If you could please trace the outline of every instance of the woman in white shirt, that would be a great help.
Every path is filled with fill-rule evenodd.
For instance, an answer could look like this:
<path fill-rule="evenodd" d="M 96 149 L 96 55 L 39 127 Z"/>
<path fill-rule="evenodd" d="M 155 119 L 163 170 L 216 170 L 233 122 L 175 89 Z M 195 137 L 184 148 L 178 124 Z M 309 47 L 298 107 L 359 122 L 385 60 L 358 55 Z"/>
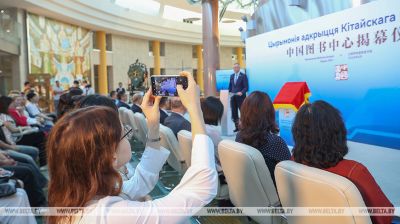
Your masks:
<path fill-rule="evenodd" d="M 183 222 L 214 198 L 217 192 L 217 173 L 215 169 L 214 148 L 211 140 L 205 133 L 205 127 L 200 107 L 199 90 L 193 78 L 189 73 L 184 72 L 180 74 L 188 77 L 189 82 L 187 90 L 183 90 L 182 86 L 177 87 L 180 98 L 190 114 L 192 122 L 193 145 L 192 154 L 192 164 L 183 177 L 179 185 L 165 197 L 151 201 L 142 202 L 129 200 L 124 200 L 120 195 L 122 184 L 122 180 L 117 170 L 128 162 L 131 156 L 130 144 L 126 139 L 116 111 L 105 107 L 90 107 L 77 110 L 64 116 L 53 128 L 48 140 L 49 170 L 51 177 L 49 188 L 49 205 L 53 207 L 86 207 L 85 211 L 78 216 L 71 216 L 67 217 L 55 216 L 49 217 L 49 223 L 56 223 L 72 221 L 78 223 L 179 223 Z M 148 140 L 146 144 L 146 151 L 153 152 L 160 149 L 159 120 L 159 105 L 160 97 L 156 97 L 152 106 L 151 102 L 151 91 L 147 91 L 142 104 L 143 111 L 147 118 L 148 132 Z M 150 152 L 148 159 L 141 161 L 138 166 L 142 167 L 146 170 L 161 169 L 152 162 Z M 186 215 L 170 216 L 162 211 L 167 208 L 173 208 L 185 213 Z M 119 208 L 123 208 L 125 212 L 122 217 L 116 213 Z M 134 212 L 131 216 L 127 215 L 130 211 Z"/>
<path fill-rule="evenodd" d="M 125 199 L 138 200 L 142 200 L 151 192 L 158 181 L 160 172 L 163 165 L 166 161 L 170 153 L 168 149 L 162 148 L 159 150 L 145 150 L 141 159 L 141 164 L 134 168 L 128 163 L 124 166 L 118 169 L 123 180 L 122 190 L 120 196 Z M 111 98 L 101 95 L 96 94 L 92 95 L 86 96 L 79 101 L 76 108 L 84 108 L 92 106 L 106 106 L 118 112 L 118 108 Z M 125 126 L 125 134 L 126 132 L 128 141 L 133 136 L 132 128 Z M 148 169 L 140 165 L 149 163 L 153 165 Z"/>

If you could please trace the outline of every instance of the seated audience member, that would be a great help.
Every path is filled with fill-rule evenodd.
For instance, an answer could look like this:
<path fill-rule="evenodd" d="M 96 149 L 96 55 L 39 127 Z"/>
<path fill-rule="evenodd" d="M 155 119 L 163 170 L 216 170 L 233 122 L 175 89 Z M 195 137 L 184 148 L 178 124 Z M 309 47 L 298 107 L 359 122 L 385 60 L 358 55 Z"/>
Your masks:
<path fill-rule="evenodd" d="M 119 102 L 118 102 L 117 106 L 118 108 L 123 107 L 128 108 L 126 109 L 130 109 L 130 107 L 127 103 L 128 97 L 126 93 L 122 91 L 121 91 L 117 93 L 117 98 Z"/>
<path fill-rule="evenodd" d="M 33 92 L 29 92 L 26 96 L 28 102 L 25 107 L 31 117 L 40 117 L 46 120 L 46 124 L 51 125 L 53 125 L 53 118 L 41 112 L 41 111 L 38 105 L 39 100 L 39 96 L 37 93 Z"/>
<path fill-rule="evenodd" d="M 77 102 L 83 97 L 82 94 L 82 90 L 78 89 L 75 89 L 70 91 L 67 93 L 65 93 L 60 96 L 60 100 L 58 105 L 57 114 L 57 118 L 59 119 L 66 113 L 67 113 L 75 108 Z"/>
<path fill-rule="evenodd" d="M 39 168 L 35 162 L 28 156 L 21 156 L 24 154 L 15 151 L 9 150 L 6 151 L 2 149 L 6 149 L 10 146 L 5 143 L 1 141 L 0 142 L 0 153 L 3 159 L 4 157 L 8 158 L 11 158 L 12 160 L 17 162 L 16 164 L 21 166 L 28 167 L 32 172 L 40 187 L 45 187 L 47 184 L 47 180 L 41 172 Z"/>
<path fill-rule="evenodd" d="M 178 97 L 173 97 L 175 98 L 171 98 L 170 102 L 171 106 L 171 112 L 170 116 L 167 117 L 164 122 L 164 125 L 170 128 L 173 132 L 176 137 L 178 135 L 177 134 L 180 130 L 184 130 L 191 131 L 191 123 L 187 120 L 184 117 L 184 113 L 185 114 L 187 110 Z"/>
<path fill-rule="evenodd" d="M 113 100 L 116 105 L 118 104 L 117 93 L 117 92 L 113 90 L 114 91 L 111 91 L 109 95 L 112 100 Z"/>
<path fill-rule="evenodd" d="M 343 120 L 339 111 L 325 101 L 317 101 L 311 104 L 304 104 L 297 113 L 292 128 L 292 132 L 295 144 L 293 150 L 293 159 L 299 163 L 328 171 L 344 177 L 353 182 L 360 192 L 367 207 L 393 207 L 392 203 L 389 201 L 366 167 L 356 161 L 344 159 L 344 156 L 348 153 L 347 140 L 347 132 Z M 393 216 L 371 216 L 371 219 L 374 224 L 390 224 Z"/>
<path fill-rule="evenodd" d="M 170 102 L 168 98 L 169 97 L 162 97 L 160 101 L 160 123 L 164 125 L 165 120 L 169 115 L 168 109 L 169 111 L 170 109 Z"/>
<path fill-rule="evenodd" d="M 39 151 L 39 156 L 40 166 L 46 165 L 46 152 L 44 147 L 45 137 L 44 133 L 36 128 L 36 129 L 29 126 L 22 127 L 20 126 L 17 127 L 14 120 L 8 114 L 8 110 L 10 106 L 13 102 L 12 98 L 4 96 L 0 96 L 0 117 L 1 127 L 6 139 L 5 143 L 12 145 L 26 145 L 36 147 Z M 33 153 L 33 151 L 29 149 L 24 149 L 24 153 Z"/>
<path fill-rule="evenodd" d="M 9 113 L 12 118 L 14 118 L 15 122 L 16 122 L 17 126 L 26 126 L 45 127 L 45 121 L 44 119 L 40 117 L 36 117 L 34 118 L 30 117 L 28 112 L 25 107 L 26 103 L 26 98 L 22 95 L 19 93 L 10 93 L 8 96 L 12 98 L 15 102 L 13 107 L 8 110 Z M 15 111 L 11 109 L 15 108 Z M 26 123 L 24 122 L 26 117 Z"/>
<path fill-rule="evenodd" d="M 131 110 L 135 113 L 143 113 L 141 108 L 140 106 L 142 102 L 143 98 L 143 96 L 139 93 L 135 93 L 132 97 L 132 103 Z"/>
<path fill-rule="evenodd" d="M 24 189 L 25 189 L 29 199 L 30 205 L 33 207 L 40 207 L 48 205 L 42 189 L 44 186 L 39 183 L 37 176 L 30 165 L 19 162 L 18 163 L 6 154 L 0 152 L 0 167 L 7 170 L 14 172 L 14 177 L 23 181 L 24 185 Z"/>
<path fill-rule="evenodd" d="M 130 160 L 131 152 L 129 141 L 125 138 L 125 134 L 119 120 L 117 112 L 111 108 L 96 106 L 79 109 L 66 115 L 58 121 L 50 134 L 48 143 L 49 155 L 49 172 L 51 176 L 49 188 L 49 206 L 54 207 L 84 207 L 89 208 L 80 216 L 49 216 L 49 223 L 79 222 L 84 223 L 95 223 L 100 219 L 107 223 L 181 223 L 188 221 L 189 217 L 181 216 L 163 216 L 160 209 L 168 207 L 188 208 L 192 211 L 187 215 L 193 215 L 214 198 L 217 192 L 217 173 L 215 169 L 214 151 L 212 141 L 206 134 L 199 99 L 199 91 L 192 76 L 187 73 L 180 74 L 188 76 L 189 83 L 187 89 L 183 90 L 182 86 L 178 86 L 178 92 L 184 104 L 189 110 L 193 126 L 192 131 L 193 135 L 192 164 L 186 172 L 181 181 L 167 196 L 151 201 L 141 202 L 133 200 L 125 200 L 120 196 L 122 185 L 122 179 L 117 170 Z M 160 97 L 156 97 L 153 106 L 150 100 L 151 91 L 147 91 L 142 104 L 143 111 L 147 118 L 148 132 L 148 138 L 145 152 L 149 156 L 143 156 L 138 165 L 139 168 L 148 169 L 155 173 L 160 171 L 162 167 L 157 155 L 160 148 L 159 119 L 159 105 Z M 113 208 L 130 208 L 140 212 L 127 217 L 129 210 L 122 217 L 114 214 Z M 69 138 L 59 138 L 62 136 L 69 136 Z"/>
<path fill-rule="evenodd" d="M 29 200 L 26 193 L 24 189 L 19 188 L 15 189 L 17 190 L 15 194 L 8 196 L 0 198 L 0 207 L 4 208 L 11 207 L 30 207 L 29 202 Z M 31 224 L 35 224 L 37 223 L 35 218 L 33 214 L 31 213 L 32 214 L 9 216 L 0 216 L 0 223 L 18 223 Z M 0 167 L 0 175 L 3 175 L 3 173 L 8 172 Z"/>
<path fill-rule="evenodd" d="M 142 200 L 145 196 L 151 192 L 158 181 L 159 176 L 159 172 L 154 172 L 150 170 L 145 167 L 137 167 L 136 170 L 128 163 L 119 169 L 118 170 L 123 180 L 122 190 L 120 196 L 125 199 L 138 200 Z M 114 103 L 110 98 L 100 95 L 91 95 L 83 98 L 80 102 L 77 108 L 85 108 L 91 106 L 105 106 L 117 111 L 119 110 Z M 161 149 L 154 152 L 152 156 L 153 162 L 158 162 L 162 164 L 157 164 L 157 167 L 162 165 L 166 160 L 169 154 L 169 151 L 165 149 Z M 128 140 L 133 134 L 130 128 L 126 130 Z M 144 155 L 146 157 L 148 154 L 147 150 Z M 137 173 L 135 176 L 135 172 Z"/>
<path fill-rule="evenodd" d="M 95 94 L 95 92 L 93 88 L 88 82 L 89 81 L 83 80 L 82 85 L 83 83 L 84 88 L 82 89 L 83 91 L 83 95 L 88 96 L 86 95 L 91 95 Z"/>
<path fill-rule="evenodd" d="M 239 131 L 236 137 L 236 141 L 253 147 L 259 150 L 263 156 L 266 164 L 270 172 L 272 179 L 275 185 L 275 179 L 274 172 L 276 164 L 284 160 L 289 160 L 291 155 L 287 145 L 283 139 L 276 134 L 280 131 L 279 130 L 275 122 L 275 111 L 269 96 L 265 93 L 259 91 L 255 91 L 248 96 L 244 101 L 241 107 L 241 114 L 239 126 Z"/>
<path fill-rule="evenodd" d="M 29 126 L 28 121 L 28 117 L 26 117 L 22 110 L 24 107 L 22 106 L 22 102 L 24 102 L 23 97 L 19 94 L 10 94 L 9 96 L 12 100 L 12 102 L 9 107 L 8 112 L 8 113 L 14 120 L 18 126 Z"/>
<path fill-rule="evenodd" d="M 83 90 L 80 88 L 80 84 L 78 80 L 74 80 L 73 83 L 74 84 L 70 87 L 69 91 L 77 91 L 79 89 L 81 92 L 80 96 L 81 95 L 83 94 Z"/>
<path fill-rule="evenodd" d="M 210 96 L 206 98 L 201 101 L 201 108 L 202 110 L 206 128 L 207 135 L 212 139 L 214 146 L 216 159 L 216 163 L 217 171 L 222 173 L 222 169 L 218 153 L 218 145 L 221 140 L 222 142 L 221 133 L 221 128 L 219 125 L 223 114 L 224 108 L 222 103 L 218 98 Z"/>
<path fill-rule="evenodd" d="M 26 110 L 25 106 L 26 102 L 25 98 L 20 95 L 22 94 L 10 94 L 9 97 L 11 97 L 13 100 L 12 104 L 10 104 L 8 112 L 9 114 L 14 120 L 17 126 L 32 126 L 37 127 L 42 131 L 46 133 L 49 132 L 52 126 L 51 124 L 47 124 L 44 122 L 46 122 L 44 118 L 38 116 L 34 118 L 31 118 Z"/>
<path fill-rule="evenodd" d="M 18 145 L 14 145 L 8 144 L 2 128 L 0 128 L 0 151 L 1 153 L 5 153 L 15 160 L 21 162 L 30 164 L 39 175 L 40 179 L 41 177 L 45 178 L 41 174 L 38 166 L 36 162 L 37 156 L 38 158 L 39 151 L 37 148 L 30 146 Z M 45 179 L 41 179 L 41 181 L 43 180 Z"/>

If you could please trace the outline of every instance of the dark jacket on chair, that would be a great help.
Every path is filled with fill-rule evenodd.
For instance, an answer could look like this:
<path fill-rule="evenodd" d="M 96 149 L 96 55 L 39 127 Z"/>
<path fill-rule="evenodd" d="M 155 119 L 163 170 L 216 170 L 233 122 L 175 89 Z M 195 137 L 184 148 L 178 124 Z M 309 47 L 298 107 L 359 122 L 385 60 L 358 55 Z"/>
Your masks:
<path fill-rule="evenodd" d="M 126 109 L 131 109 L 129 105 L 121 101 L 119 101 L 117 105 L 118 108 L 123 107 L 128 108 Z"/>
<path fill-rule="evenodd" d="M 169 116 L 164 110 L 160 109 L 160 124 L 163 124 L 164 126 L 165 119 Z"/>
<path fill-rule="evenodd" d="M 142 109 L 138 106 L 135 104 L 134 103 L 131 107 L 131 109 L 133 112 L 134 113 L 143 113 Z"/>
<path fill-rule="evenodd" d="M 176 137 L 177 137 L 177 133 L 182 130 L 192 131 L 191 130 L 191 123 L 188 121 L 181 115 L 177 113 L 173 112 L 171 112 L 171 115 L 166 118 L 164 122 L 164 125 L 170 128 L 173 132 Z"/>

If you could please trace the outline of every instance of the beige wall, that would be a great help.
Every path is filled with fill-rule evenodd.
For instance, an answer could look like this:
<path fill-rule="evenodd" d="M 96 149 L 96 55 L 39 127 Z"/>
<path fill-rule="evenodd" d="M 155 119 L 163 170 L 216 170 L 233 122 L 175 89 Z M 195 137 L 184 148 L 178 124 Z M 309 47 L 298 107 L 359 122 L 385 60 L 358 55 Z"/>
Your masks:
<path fill-rule="evenodd" d="M 130 64 L 134 63 L 137 58 L 138 58 L 140 62 L 145 64 L 149 70 L 154 65 L 153 56 L 149 55 L 148 50 L 148 40 L 139 39 L 115 35 L 112 35 L 112 52 L 113 80 L 109 81 L 115 85 L 119 82 L 123 82 L 125 87 L 127 86 L 128 80 L 127 72 Z M 161 67 L 166 69 L 166 74 L 176 74 L 181 70 L 183 65 L 184 69 L 190 71 L 193 69 L 197 69 L 197 59 L 192 59 L 192 45 L 187 44 L 173 43 L 166 42 L 165 45 L 165 56 L 162 56 L 160 61 Z M 232 68 L 232 64 L 236 62 L 232 60 L 232 47 L 221 47 L 220 52 L 220 69 L 227 69 Z"/>
<path fill-rule="evenodd" d="M 130 65 L 134 63 L 138 58 L 140 62 L 145 64 L 150 67 L 153 63 L 153 57 L 149 56 L 148 51 L 148 40 L 135 39 L 127 37 L 112 35 L 113 69 L 113 78 L 112 83 L 114 83 L 114 87 L 115 89 L 118 82 L 123 82 L 126 87 L 128 83 L 128 77 L 127 73 Z"/>
<path fill-rule="evenodd" d="M 161 68 L 165 68 L 166 70 L 166 74 L 178 74 L 182 69 L 190 71 L 197 68 L 197 64 L 193 65 L 192 63 L 194 59 L 192 59 L 192 45 L 183 44 L 175 43 L 165 43 L 165 55 L 164 60 L 164 64 L 161 65 Z"/>

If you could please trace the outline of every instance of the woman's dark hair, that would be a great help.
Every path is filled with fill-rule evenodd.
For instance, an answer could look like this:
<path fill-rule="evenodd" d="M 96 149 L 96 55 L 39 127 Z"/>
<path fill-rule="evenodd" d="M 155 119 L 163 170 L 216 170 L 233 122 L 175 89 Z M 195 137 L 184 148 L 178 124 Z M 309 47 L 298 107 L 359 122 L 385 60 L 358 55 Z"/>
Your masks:
<path fill-rule="evenodd" d="M 117 99 L 120 100 L 121 100 L 124 95 L 125 95 L 125 91 L 119 91 L 117 94 Z"/>
<path fill-rule="evenodd" d="M 8 114 L 8 110 L 9 106 L 13 101 L 14 100 L 10 97 L 6 96 L 0 96 L 0 114 Z"/>
<path fill-rule="evenodd" d="M 117 94 L 117 92 L 113 90 L 112 90 L 109 95 L 110 97 L 114 97 L 112 96 Z"/>
<path fill-rule="evenodd" d="M 275 111 L 272 103 L 270 97 L 265 92 L 255 91 L 245 98 L 240 111 L 241 113 L 239 129 L 240 131 L 240 136 L 244 143 L 253 147 L 257 148 L 261 146 L 261 144 L 265 143 L 267 133 L 273 133 L 275 134 L 279 132 L 275 119 Z"/>
<path fill-rule="evenodd" d="M 31 91 L 26 95 L 28 101 L 29 101 L 38 94 L 34 93 L 36 92 Z"/>
<path fill-rule="evenodd" d="M 324 101 L 317 101 L 311 104 L 304 104 L 297 113 L 292 128 L 292 132 L 294 140 L 293 156 L 295 161 L 304 164 L 319 168 L 327 168 L 335 166 L 348 153 L 347 140 L 346 136 L 347 132 L 342 118 L 340 112 L 330 104 Z"/>
<path fill-rule="evenodd" d="M 74 109 L 76 105 L 76 103 L 83 97 L 78 91 L 76 92 L 70 91 L 67 93 L 65 93 L 60 96 L 59 102 L 57 110 L 57 116 L 58 120 L 60 118 L 66 113 Z"/>
<path fill-rule="evenodd" d="M 100 94 L 95 94 L 93 95 L 89 95 L 84 97 L 80 99 L 76 106 L 76 108 L 83 108 L 91 106 L 105 106 L 111 108 L 116 111 L 118 111 L 118 108 L 113 100 L 105 96 L 99 95 Z"/>
<path fill-rule="evenodd" d="M 205 124 L 214 125 L 218 125 L 221 119 L 223 114 L 224 108 L 222 103 L 218 98 L 210 96 L 206 98 L 201 101 L 201 108 L 203 113 L 203 117 L 205 122 Z"/>

